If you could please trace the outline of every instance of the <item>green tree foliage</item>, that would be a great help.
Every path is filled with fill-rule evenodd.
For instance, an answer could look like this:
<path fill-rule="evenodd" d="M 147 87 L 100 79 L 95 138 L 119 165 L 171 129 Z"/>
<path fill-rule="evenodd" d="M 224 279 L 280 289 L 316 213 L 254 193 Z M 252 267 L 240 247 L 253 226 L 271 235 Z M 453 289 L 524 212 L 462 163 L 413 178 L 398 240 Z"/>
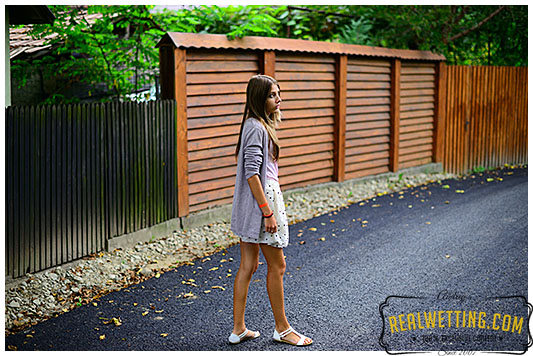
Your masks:
<path fill-rule="evenodd" d="M 93 22 L 87 21 L 80 6 L 49 6 L 57 18 L 53 25 L 34 25 L 32 35 L 38 39 L 54 33 L 58 34 L 47 42 L 56 45 L 52 54 L 32 61 L 13 61 L 13 75 L 23 84 L 28 72 L 40 67 L 45 76 L 61 76 L 63 87 L 44 101 L 49 103 L 75 101 L 64 94 L 73 83 L 80 82 L 95 90 L 101 82 L 107 84 L 108 100 L 124 99 L 126 94 L 133 92 L 148 83 L 155 83 L 159 64 L 158 50 L 154 47 L 165 32 L 180 32 L 225 34 L 231 39 L 250 35 L 301 39 L 398 48 L 428 50 L 444 54 L 449 64 L 486 65 L 527 65 L 527 6 L 497 6 L 445 5 L 433 6 L 411 5 L 391 6 L 387 5 L 367 6 L 334 5 L 292 6 L 201 6 L 172 11 L 166 9 L 156 13 L 150 11 L 154 7 L 137 5 L 87 6 L 88 14 L 101 13 L 101 17 Z"/>
<path fill-rule="evenodd" d="M 373 45 L 395 48 L 402 48 L 428 50 L 444 54 L 450 64 L 479 65 L 527 65 L 527 6 L 470 6 L 466 5 L 442 6 L 370 6 L 358 9 L 360 18 L 371 19 L 372 28 L 370 31 Z"/>
<path fill-rule="evenodd" d="M 43 103 L 70 102 L 78 100 L 64 95 L 74 83 L 80 82 L 86 84 L 88 88 L 98 89 L 98 84 L 105 83 L 107 87 L 108 99 L 122 98 L 125 94 L 133 92 L 144 84 L 153 82 L 158 63 L 158 55 L 153 46 L 165 32 L 154 19 L 146 6 L 89 6 L 86 13 L 82 7 L 61 5 L 57 6 L 49 6 L 57 18 L 53 25 L 44 24 L 34 25 L 31 34 L 34 38 L 44 38 L 49 35 L 57 34 L 46 42 L 53 46 L 53 53 L 30 62 L 23 60 L 15 60 L 12 67 L 14 77 L 24 86 L 28 72 L 39 67 L 45 77 L 58 76 L 56 93 L 46 99 Z M 96 21 L 88 21 L 90 14 L 102 14 Z"/>

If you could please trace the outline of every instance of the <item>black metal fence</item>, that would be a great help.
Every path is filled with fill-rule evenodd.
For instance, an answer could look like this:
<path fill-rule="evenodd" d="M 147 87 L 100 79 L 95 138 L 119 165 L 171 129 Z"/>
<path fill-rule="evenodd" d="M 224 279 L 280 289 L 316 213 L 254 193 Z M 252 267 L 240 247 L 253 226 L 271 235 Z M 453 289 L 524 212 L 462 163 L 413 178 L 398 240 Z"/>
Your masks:
<path fill-rule="evenodd" d="M 107 239 L 139 230 L 177 217 L 176 136 L 176 102 L 171 100 L 144 103 L 121 103 L 10 107 L 6 108 L 6 238 L 5 242 L 6 274 L 14 278 L 68 262 L 103 250 Z"/>

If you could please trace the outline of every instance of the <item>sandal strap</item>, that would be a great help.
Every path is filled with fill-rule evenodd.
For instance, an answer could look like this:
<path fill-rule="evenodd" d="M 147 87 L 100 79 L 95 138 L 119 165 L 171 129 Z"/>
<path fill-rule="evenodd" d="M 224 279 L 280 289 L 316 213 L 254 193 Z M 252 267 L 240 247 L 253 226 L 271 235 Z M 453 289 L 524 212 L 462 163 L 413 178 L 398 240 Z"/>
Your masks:
<path fill-rule="evenodd" d="M 288 327 L 290 328 L 280 333 L 279 334 L 280 338 L 282 338 L 291 333 L 292 332 L 293 332 L 297 334 L 293 328 L 292 327 Z"/>
<path fill-rule="evenodd" d="M 244 338 L 247 334 L 249 331 L 248 329 L 245 329 L 244 332 L 237 336 L 241 339 Z"/>
<path fill-rule="evenodd" d="M 297 332 L 292 327 L 288 327 L 290 328 L 280 333 L 279 334 L 280 338 L 282 338 L 286 336 L 292 332 L 298 336 L 300 338 L 296 345 L 300 346 L 303 345 L 306 338 L 306 336 Z"/>

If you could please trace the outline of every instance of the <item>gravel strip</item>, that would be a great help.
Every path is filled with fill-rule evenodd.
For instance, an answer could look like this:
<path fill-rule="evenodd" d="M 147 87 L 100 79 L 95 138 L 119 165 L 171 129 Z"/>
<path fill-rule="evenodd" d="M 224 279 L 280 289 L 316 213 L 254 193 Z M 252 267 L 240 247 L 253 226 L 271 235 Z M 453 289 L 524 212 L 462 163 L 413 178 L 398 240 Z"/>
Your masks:
<path fill-rule="evenodd" d="M 99 298 L 106 294 L 143 281 L 150 278 L 157 278 L 164 272 L 198 258 L 206 256 L 238 243 L 238 238 L 230 232 L 230 222 L 216 222 L 211 224 L 181 231 L 176 231 L 171 235 L 145 243 L 139 243 L 131 248 L 99 253 L 65 265 L 34 274 L 29 274 L 6 287 L 5 300 L 5 321 L 6 335 L 19 331 Z M 342 183 L 306 192 L 284 194 L 289 225 L 334 211 L 352 204 L 375 196 L 446 179 L 460 177 L 452 174 L 433 174 L 419 173 L 390 177 L 383 177 L 351 184 Z"/>

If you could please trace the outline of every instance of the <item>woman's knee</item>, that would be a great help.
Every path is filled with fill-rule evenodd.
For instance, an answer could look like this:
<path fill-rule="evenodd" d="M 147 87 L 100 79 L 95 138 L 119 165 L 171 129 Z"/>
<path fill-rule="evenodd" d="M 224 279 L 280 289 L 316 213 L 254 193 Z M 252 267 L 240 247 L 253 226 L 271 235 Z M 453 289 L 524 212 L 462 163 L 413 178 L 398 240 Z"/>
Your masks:
<path fill-rule="evenodd" d="M 239 267 L 239 271 L 245 276 L 249 278 L 251 278 L 253 274 L 257 271 L 259 265 L 259 261 L 258 260 L 254 262 L 250 261 L 249 263 L 244 263 Z"/>
<path fill-rule="evenodd" d="M 280 260 L 282 261 L 277 261 L 274 263 L 270 263 L 268 267 L 269 272 L 283 275 L 285 272 L 286 268 L 286 264 L 285 260 Z"/>
<path fill-rule="evenodd" d="M 259 248 L 257 244 L 245 243 L 241 243 L 241 263 L 239 268 L 239 272 L 246 276 L 250 278 L 256 271 L 258 267 L 259 263 Z"/>

